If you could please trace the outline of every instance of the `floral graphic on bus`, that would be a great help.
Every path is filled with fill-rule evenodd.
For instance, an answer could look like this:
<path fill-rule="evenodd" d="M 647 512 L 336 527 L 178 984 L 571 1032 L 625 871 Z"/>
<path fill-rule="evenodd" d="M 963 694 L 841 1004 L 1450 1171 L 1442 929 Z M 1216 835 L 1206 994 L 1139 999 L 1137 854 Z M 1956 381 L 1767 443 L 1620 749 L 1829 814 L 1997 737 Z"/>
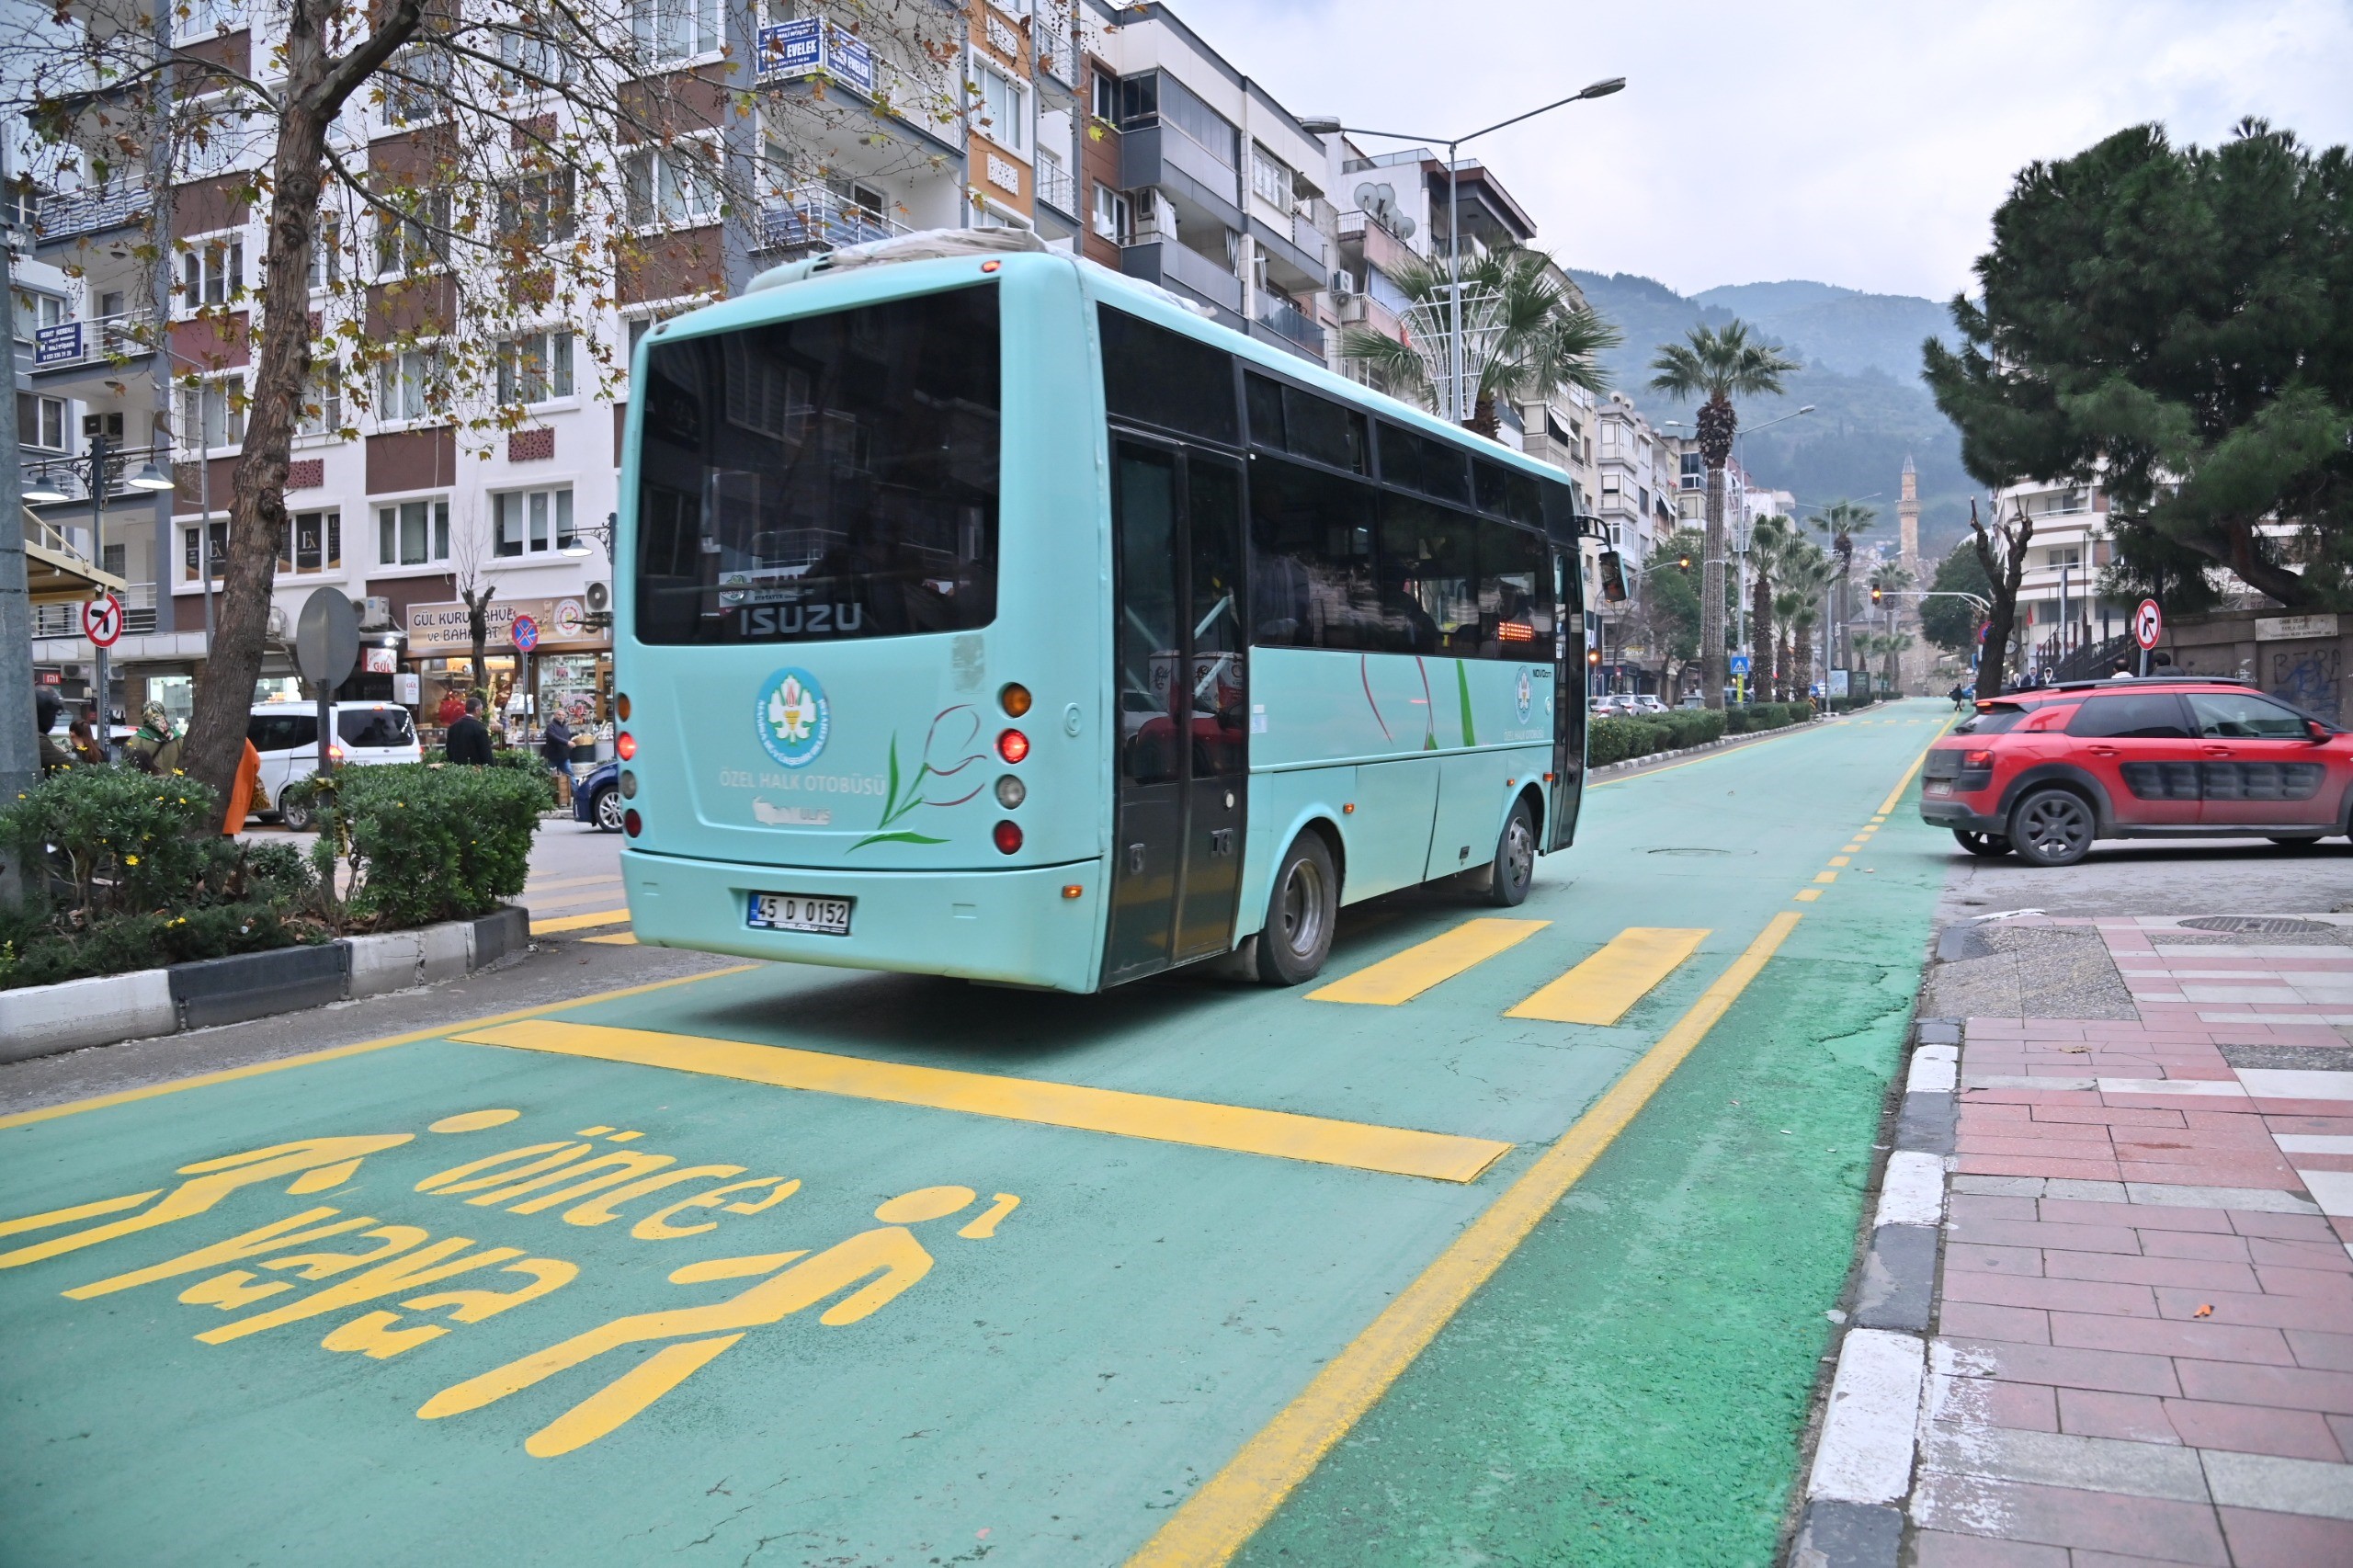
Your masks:
<path fill-rule="evenodd" d="M 762 744 L 771 757 L 789 768 L 806 767 L 823 752 L 830 732 L 829 704 L 814 676 L 803 670 L 789 667 L 774 672 L 763 685 L 756 703 L 755 725 Z"/>
<path fill-rule="evenodd" d="M 927 732 L 917 770 L 903 788 L 895 731 L 890 743 L 885 801 L 874 831 L 850 846 L 853 851 L 879 843 L 941 844 L 947 839 L 897 825 L 920 805 L 946 809 L 962 804 L 979 795 L 986 786 L 983 779 L 951 799 L 927 799 L 924 791 L 927 780 L 951 778 L 985 760 L 988 752 L 980 743 L 981 717 L 969 704 L 957 704 L 936 714 Z"/>

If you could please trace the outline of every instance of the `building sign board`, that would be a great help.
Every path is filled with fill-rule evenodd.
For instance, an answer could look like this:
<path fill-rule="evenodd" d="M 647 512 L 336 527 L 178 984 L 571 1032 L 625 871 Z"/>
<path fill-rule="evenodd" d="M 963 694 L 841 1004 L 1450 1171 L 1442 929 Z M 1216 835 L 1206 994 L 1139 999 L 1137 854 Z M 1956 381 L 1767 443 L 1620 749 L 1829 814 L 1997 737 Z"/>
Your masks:
<path fill-rule="evenodd" d="M 756 78 L 764 84 L 797 81 L 823 74 L 868 97 L 874 96 L 875 68 L 871 49 L 850 33 L 819 17 L 801 17 L 760 27 L 756 35 Z"/>
<path fill-rule="evenodd" d="M 493 599 L 485 611 L 485 651 L 503 653 L 514 651 L 513 627 L 518 617 L 529 619 L 536 631 L 536 647 L 606 647 L 608 634 L 587 626 L 585 606 L 576 595 L 547 598 Z M 407 652 L 413 657 L 472 653 L 467 607 L 460 601 L 411 604 L 406 611 Z"/>

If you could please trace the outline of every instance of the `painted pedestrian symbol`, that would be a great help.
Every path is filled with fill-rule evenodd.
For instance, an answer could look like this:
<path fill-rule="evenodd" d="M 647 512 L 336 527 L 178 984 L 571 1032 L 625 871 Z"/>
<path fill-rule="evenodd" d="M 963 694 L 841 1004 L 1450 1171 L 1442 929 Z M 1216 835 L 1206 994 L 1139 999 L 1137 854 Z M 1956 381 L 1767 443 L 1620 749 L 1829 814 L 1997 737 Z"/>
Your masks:
<path fill-rule="evenodd" d="M 2143 599 L 2137 608 L 2133 619 L 2133 631 L 2138 645 L 2144 651 L 2154 650 L 2159 640 L 2162 628 L 2162 617 L 2160 608 L 2154 599 Z"/>
<path fill-rule="evenodd" d="M 540 631 L 535 619 L 528 615 L 517 615 L 513 619 L 510 630 L 511 642 L 518 652 L 529 653 L 534 649 L 540 638 Z"/>
<path fill-rule="evenodd" d="M 85 603 L 80 613 L 84 634 L 95 645 L 101 648 L 110 647 L 116 643 L 124 630 L 124 611 L 121 602 L 109 592 Z"/>

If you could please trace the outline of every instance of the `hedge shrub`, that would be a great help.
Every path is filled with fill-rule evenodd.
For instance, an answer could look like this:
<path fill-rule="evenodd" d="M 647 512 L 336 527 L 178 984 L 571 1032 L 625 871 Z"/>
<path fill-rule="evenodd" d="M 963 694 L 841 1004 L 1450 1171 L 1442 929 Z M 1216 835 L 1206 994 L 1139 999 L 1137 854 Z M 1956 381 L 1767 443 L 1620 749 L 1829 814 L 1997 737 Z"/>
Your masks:
<path fill-rule="evenodd" d="M 45 778 L 0 812 L 0 849 L 28 869 L 28 902 L 22 910 L 0 912 L 0 990 L 321 940 L 325 933 L 310 915 L 313 884 L 310 869 L 291 846 L 244 846 L 221 835 L 213 792 L 183 774 L 158 778 L 121 767 L 77 767 Z"/>
<path fill-rule="evenodd" d="M 324 871 L 339 853 L 354 869 L 345 900 L 350 917 L 380 928 L 403 928 L 484 915 L 521 891 L 528 875 L 530 843 L 541 811 L 553 801 L 547 775 L 509 765 L 480 767 L 428 763 L 346 768 L 310 786 L 323 831 L 315 855 Z"/>

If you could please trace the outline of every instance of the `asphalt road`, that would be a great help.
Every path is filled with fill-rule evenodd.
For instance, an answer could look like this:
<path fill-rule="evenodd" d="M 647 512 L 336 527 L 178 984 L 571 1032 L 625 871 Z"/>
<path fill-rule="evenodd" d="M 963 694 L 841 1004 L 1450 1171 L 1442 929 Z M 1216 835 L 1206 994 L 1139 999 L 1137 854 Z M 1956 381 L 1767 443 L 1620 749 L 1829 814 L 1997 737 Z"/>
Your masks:
<path fill-rule="evenodd" d="M 1768 1562 L 1775 1550 L 1820 1358 L 1870 1178 L 1875 1132 L 1954 846 L 1891 802 L 1945 713 L 1920 702 L 1601 785 L 1572 851 L 1546 859 L 1526 906 L 1500 913 L 1427 892 L 1348 911 L 1322 996 L 1186 973 L 1089 999 L 695 958 L 559 937 L 515 968 L 290 1020 L 29 1063 L 0 1075 L 0 1288 L 13 1352 L 0 1368 L 13 1459 L 0 1476 L 8 1562 Z"/>

